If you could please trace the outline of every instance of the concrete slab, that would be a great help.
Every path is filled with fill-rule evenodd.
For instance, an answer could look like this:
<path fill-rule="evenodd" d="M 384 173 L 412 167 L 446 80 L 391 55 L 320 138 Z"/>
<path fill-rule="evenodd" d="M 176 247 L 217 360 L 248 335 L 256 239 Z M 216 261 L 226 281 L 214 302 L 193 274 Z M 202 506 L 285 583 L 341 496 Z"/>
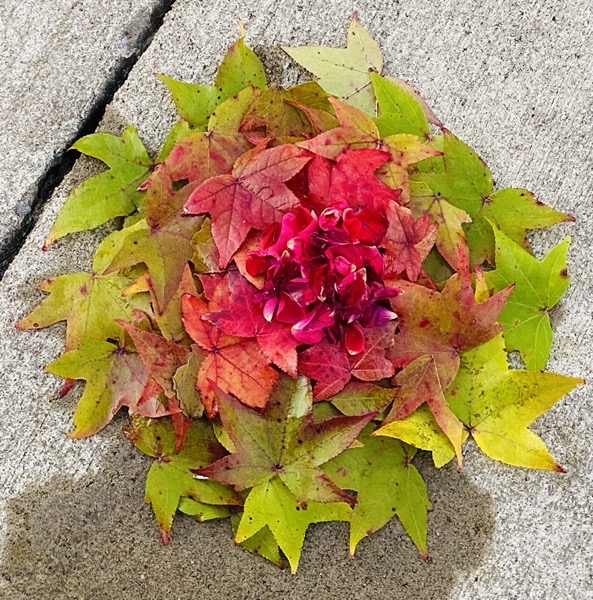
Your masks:
<path fill-rule="evenodd" d="M 0 18 L 0 121 L 3 125 L 0 143 L 0 262 L 14 251 L 16 241 L 29 222 L 37 200 L 47 179 L 59 164 L 65 151 L 85 129 L 93 130 L 101 116 L 104 105 L 136 59 L 160 13 L 168 3 L 161 0 L 131 0 L 98 2 L 70 0 L 54 0 L 47 2 L 36 0 L 2 2 Z"/>
<path fill-rule="evenodd" d="M 171 545 L 160 547 L 149 510 L 142 502 L 142 484 L 147 464 L 119 435 L 120 420 L 91 441 L 73 442 L 64 438 L 72 411 L 71 401 L 57 400 L 58 381 L 38 370 L 60 352 L 62 328 L 21 335 L 12 329 L 13 322 L 39 300 L 31 287 L 46 276 L 87 267 L 95 238 L 90 234 L 63 241 L 45 255 L 37 250 L 67 192 L 94 167 L 81 160 L 45 208 L 34 231 L 0 284 L 0 339 L 4 340 L 0 387 L 0 486 L 3 498 L 0 516 L 0 594 L 1 598 L 170 599 L 360 598 L 369 599 L 535 599 L 584 600 L 593 598 L 593 389 L 585 385 L 537 422 L 535 427 L 569 471 L 563 475 L 528 472 L 492 463 L 468 446 L 463 475 L 447 468 L 437 473 L 427 461 L 420 461 L 434 506 L 430 519 L 431 563 L 423 564 L 395 521 L 360 546 L 360 556 L 352 562 L 346 558 L 346 529 L 331 523 L 311 529 L 298 575 L 291 576 L 234 548 L 226 523 L 200 525 L 179 516 Z M 248 4 L 222 0 L 213 11 L 202 3 L 179 0 L 108 110 L 102 129 L 114 131 L 133 121 L 154 150 L 173 118 L 171 103 L 151 73 L 158 71 L 196 81 L 207 81 L 234 34 L 237 15 L 247 24 L 248 36 L 277 81 L 294 81 L 299 73 L 273 44 L 342 44 L 349 14 L 355 9 L 383 46 L 389 72 L 412 80 L 450 129 L 477 149 L 490 165 L 500 185 L 528 186 L 546 203 L 577 216 L 577 224 L 533 236 L 536 250 L 543 252 L 567 233 L 575 236 L 569 265 L 574 280 L 565 300 L 554 313 L 555 343 L 549 368 L 566 374 L 593 377 L 589 348 L 593 343 L 593 276 L 590 246 L 593 230 L 590 214 L 593 180 L 591 169 L 593 34 L 591 20 L 579 2 L 544 0 L 530 7 L 514 2 L 413 1 L 382 8 L 367 2 L 317 0 L 291 3 L 257 0 Z"/>

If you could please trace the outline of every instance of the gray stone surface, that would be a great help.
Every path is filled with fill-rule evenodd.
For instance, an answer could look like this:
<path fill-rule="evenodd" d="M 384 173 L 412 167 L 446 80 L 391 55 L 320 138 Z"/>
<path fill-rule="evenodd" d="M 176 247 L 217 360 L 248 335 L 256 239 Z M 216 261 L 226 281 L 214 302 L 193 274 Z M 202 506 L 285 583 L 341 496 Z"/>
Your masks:
<path fill-rule="evenodd" d="M 104 94 L 124 62 L 136 54 L 143 35 L 150 26 L 151 11 L 162 4 L 161 0 L 108 0 L 104 2 L 73 0 L 5 0 L 1 3 L 0 20 L 0 121 L 3 125 L 0 146 L 0 259 L 10 251 L 9 242 L 31 211 L 39 184 L 46 172 L 70 145 L 88 116 L 102 100 Z"/>
<path fill-rule="evenodd" d="M 16 333 L 11 325 L 40 299 L 32 286 L 44 277 L 87 267 L 95 238 L 91 235 L 76 236 L 43 255 L 38 248 L 68 190 L 94 167 L 82 160 L 48 203 L 34 232 L 0 284 L 0 338 L 4 341 L 0 380 L 0 458 L 1 519 L 0 597 L 15 600 L 29 598 L 140 599 L 241 598 L 488 599 L 536 599 L 583 600 L 593 598 L 593 392 L 589 384 L 568 396 L 534 426 L 569 472 L 563 475 L 518 470 L 488 461 L 469 444 L 462 475 L 449 468 L 436 472 L 426 459 L 420 462 L 434 507 L 429 520 L 431 563 L 422 563 L 395 521 L 361 545 L 356 561 L 347 560 L 345 527 L 335 524 L 314 527 L 308 536 L 299 573 L 292 577 L 234 547 L 226 523 L 199 525 L 184 517 L 176 519 L 171 545 L 160 547 L 149 509 L 142 502 L 143 477 L 148 464 L 119 435 L 120 420 L 92 440 L 72 442 L 61 434 L 69 428 L 73 400 L 57 400 L 58 381 L 39 370 L 60 351 L 63 331 L 59 326 L 33 334 Z M 591 171 L 593 34 L 591 14 L 582 3 L 546 0 L 529 7 L 520 2 L 413 1 L 388 5 L 320 0 L 289 3 L 260 0 L 247 4 L 222 0 L 214 11 L 204 3 L 180 0 L 110 107 L 102 128 L 113 131 L 132 121 L 154 150 L 173 118 L 171 104 L 152 74 L 157 71 L 197 81 L 209 80 L 226 46 L 235 36 L 234 20 L 239 15 L 247 25 L 249 43 L 257 49 L 277 81 L 292 81 L 300 74 L 273 44 L 342 44 L 349 14 L 355 8 L 385 50 L 388 72 L 412 80 L 450 129 L 477 149 L 490 165 L 499 184 L 530 187 L 544 202 L 575 215 L 578 223 L 532 236 L 539 254 L 570 232 L 574 239 L 570 261 L 573 285 L 553 316 L 556 337 L 549 369 L 591 379 L 593 280 L 591 253 L 593 176 Z"/>

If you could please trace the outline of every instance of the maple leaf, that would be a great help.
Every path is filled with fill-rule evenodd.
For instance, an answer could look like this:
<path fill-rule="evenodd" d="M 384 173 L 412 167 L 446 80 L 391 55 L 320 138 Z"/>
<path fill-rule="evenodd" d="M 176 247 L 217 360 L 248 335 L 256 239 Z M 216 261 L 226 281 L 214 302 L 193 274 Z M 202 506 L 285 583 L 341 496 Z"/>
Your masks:
<path fill-rule="evenodd" d="M 314 135 L 318 132 L 308 115 L 317 123 L 321 122 L 323 127 L 332 126 L 335 122 L 327 94 L 316 82 L 308 82 L 286 89 L 279 87 L 272 87 L 260 96 L 251 106 L 240 126 L 240 130 L 246 134 L 251 139 L 257 138 L 261 140 L 271 138 L 281 144 L 292 143 Z"/>
<path fill-rule="evenodd" d="M 183 215 L 181 209 L 187 198 L 187 193 L 183 189 L 178 192 L 174 191 L 171 178 L 165 167 L 161 166 L 157 170 L 145 197 L 142 208 L 145 218 L 113 235 L 112 244 L 118 250 L 103 272 L 108 274 L 141 263 L 146 265 L 157 302 L 157 310 L 162 313 L 179 287 L 187 264 L 193 254 L 191 243 L 192 237 L 201 224 L 202 218 Z"/>
<path fill-rule="evenodd" d="M 239 131 L 239 126 L 244 115 L 259 95 L 259 89 L 248 87 L 221 104 L 209 119 L 207 131 L 187 131 L 171 145 L 161 162 L 173 182 L 178 182 L 177 185 L 199 184 L 211 177 L 229 172 L 237 158 L 250 149 L 252 146 Z M 150 188 L 153 179 L 161 176 L 157 169 L 143 185 L 142 189 Z"/>
<path fill-rule="evenodd" d="M 423 404 L 405 418 L 392 421 L 376 430 L 372 435 L 394 437 L 416 448 L 431 452 L 435 466 L 439 468 L 450 462 L 456 456 L 456 452 L 451 442 L 437 423 L 433 414 L 427 404 Z M 466 441 L 469 435 L 465 427 L 462 433 L 462 444 Z"/>
<path fill-rule="evenodd" d="M 388 206 L 387 216 L 389 225 L 381 245 L 385 248 L 384 260 L 385 278 L 392 277 L 405 273 L 411 281 L 416 281 L 421 273 L 423 261 L 436 241 L 436 226 L 426 215 L 416 219 L 408 208 L 401 206 L 395 202 L 391 201 Z"/>
<path fill-rule="evenodd" d="M 562 222 L 575 220 L 573 218 L 550 208 L 535 199 L 533 194 L 523 189 L 508 188 L 494 192 L 491 172 L 474 151 L 448 131 L 444 130 L 444 154 L 442 158 L 432 158 L 418 165 L 418 171 L 412 175 L 412 180 L 425 182 L 433 192 L 443 197 L 453 205 L 467 213 L 472 219 L 472 223 L 467 226 L 466 235 L 470 248 L 472 264 L 480 264 L 485 260 L 494 265 L 494 236 L 491 224 L 499 228 L 516 242 L 524 247 L 529 248 L 525 230 L 545 227 Z"/>
<path fill-rule="evenodd" d="M 394 395 L 394 390 L 377 386 L 370 383 L 365 383 L 353 381 L 349 383 L 339 392 L 331 397 L 330 401 L 341 413 L 347 416 L 358 416 L 365 415 L 369 413 L 380 413 L 392 402 Z"/>
<path fill-rule="evenodd" d="M 377 381 L 381 379 L 391 377 L 395 371 L 393 364 L 386 358 L 386 354 L 393 345 L 396 326 L 396 323 L 392 322 L 383 325 L 365 329 L 364 332 L 364 348 L 362 352 L 350 357 L 351 375 L 362 381 Z"/>
<path fill-rule="evenodd" d="M 483 302 L 477 303 L 467 274 L 451 276 L 441 293 L 419 285 L 397 280 L 397 286 L 402 290 L 401 294 L 391 300 L 392 307 L 399 317 L 399 331 L 394 340 L 394 344 L 388 355 L 396 368 L 404 367 L 416 358 L 425 355 L 433 355 L 442 388 L 446 390 L 454 378 L 459 367 L 459 353 L 480 345 L 497 335 L 503 328 L 495 322 L 512 289 L 508 288 L 499 292 Z"/>
<path fill-rule="evenodd" d="M 138 354 L 130 352 L 124 348 L 108 342 L 87 339 L 82 341 L 80 347 L 65 353 L 46 367 L 47 372 L 69 379 L 82 379 L 87 382 L 83 393 L 78 403 L 73 419 L 74 430 L 68 436 L 72 438 L 81 438 L 88 437 L 102 430 L 113 418 L 122 406 L 127 406 L 132 413 L 154 418 L 168 415 L 179 410 L 174 407 L 167 407 L 155 399 L 151 402 L 140 403 L 149 375 Z"/>
<path fill-rule="evenodd" d="M 551 456 L 544 443 L 528 426 L 538 417 L 553 406 L 556 401 L 583 382 L 581 378 L 568 377 L 557 374 L 534 371 L 509 370 L 502 334 L 482 345 L 462 354 L 460 368 L 456 378 L 445 394 L 451 408 L 467 428 L 480 449 L 489 457 L 508 464 L 529 468 L 565 471 Z"/>
<path fill-rule="evenodd" d="M 228 508 L 221 506 L 211 505 L 196 501 L 188 497 L 182 497 L 179 502 L 178 511 L 195 518 L 199 522 L 203 522 L 215 519 L 225 518 L 230 515 Z"/>
<path fill-rule="evenodd" d="M 192 345 L 192 351 L 186 363 L 178 367 L 172 378 L 175 394 L 179 401 L 180 406 L 184 413 L 190 417 L 198 418 L 202 416 L 204 411 L 204 407 L 200 395 L 196 389 L 196 382 L 201 365 L 205 357 L 204 353 L 196 345 Z"/>
<path fill-rule="evenodd" d="M 408 189 L 409 185 L 408 170 L 409 165 L 441 154 L 441 152 L 412 135 L 393 135 L 381 140 L 378 130 L 373 120 L 365 113 L 336 99 L 330 98 L 340 125 L 303 142 L 298 142 L 299 146 L 329 160 L 340 160 L 340 155 L 346 151 L 357 150 L 369 150 L 367 157 L 371 159 L 371 164 L 360 163 L 365 154 L 351 154 L 352 160 L 343 164 L 342 171 L 346 176 L 345 182 L 360 180 L 371 183 L 375 180 L 371 173 L 376 169 L 377 178 L 389 187 L 400 190 L 401 203 L 407 204 L 409 200 Z M 310 184 L 317 195 L 325 199 L 329 196 L 329 191 L 325 193 L 316 179 L 324 174 L 319 167 L 323 161 L 312 162 L 309 169 Z M 333 200 L 350 197 L 350 190 L 347 184 L 335 191 Z M 383 163 L 372 164 L 372 160 L 380 156 L 384 157 Z M 375 188 L 385 195 L 385 189 L 375 183 Z M 348 178 L 351 168 L 360 172 Z M 375 193 L 369 192 L 368 197 L 373 197 Z M 400 197 L 390 196 L 399 201 Z M 388 154 L 379 155 L 380 151 Z M 325 184 L 328 190 L 331 185 Z"/>
<path fill-rule="evenodd" d="M 166 84 L 171 92 L 179 115 L 194 128 L 200 128 L 205 127 L 211 115 L 223 101 L 234 96 L 246 88 L 252 86 L 263 90 L 267 88 L 265 73 L 261 62 L 253 52 L 248 48 L 243 39 L 244 31 L 242 35 L 228 50 L 217 72 L 214 85 L 197 85 L 176 80 L 161 74 L 159 78 Z"/>
<path fill-rule="evenodd" d="M 136 417 L 124 432 L 133 444 L 145 454 L 155 458 L 147 475 L 145 501 L 151 505 L 159 527 L 163 544 L 169 541 L 173 518 L 182 498 L 190 498 L 200 503 L 210 505 L 242 505 L 242 498 L 230 488 L 224 486 L 217 482 L 197 479 L 193 472 L 225 454 L 224 448 L 217 442 L 209 422 L 202 420 L 193 422 L 189 431 L 182 449 L 176 453 L 176 433 L 170 421 L 164 419 L 150 420 Z"/>
<path fill-rule="evenodd" d="M 202 318 L 209 313 L 212 300 L 209 306 L 195 296 L 184 296 L 182 300 L 182 313 L 187 332 L 200 347 L 208 352 L 200 367 L 197 383 L 208 416 L 213 417 L 217 410 L 214 384 L 225 392 L 233 394 L 243 402 L 251 406 L 265 407 L 271 389 L 278 376 L 261 352 L 255 339 L 247 339 L 228 335 Z"/>
<path fill-rule="evenodd" d="M 410 186 L 410 203 L 409 207 L 416 218 L 427 216 L 432 222 L 436 223 L 436 246 L 442 257 L 456 270 L 460 268 L 459 259 L 459 249 L 469 258 L 469 250 L 463 225 L 470 223 L 471 219 L 467 213 L 453 205 L 434 192 L 425 184 L 421 182 L 412 182 Z"/>
<path fill-rule="evenodd" d="M 339 124 L 339 126 L 319 134 L 311 139 L 297 143 L 298 146 L 327 159 L 334 160 L 346 149 L 376 149 L 380 144 L 379 132 L 373 120 L 369 115 L 355 107 L 333 98 L 329 98 Z"/>
<path fill-rule="evenodd" d="M 399 198 L 400 194 L 379 180 L 375 173 L 391 156 L 382 150 L 361 149 L 359 150 L 346 150 L 340 154 L 331 173 L 331 183 L 329 193 L 328 206 L 337 202 L 346 202 L 350 207 L 355 208 L 365 207 L 384 214 L 390 203 Z"/>
<path fill-rule="evenodd" d="M 253 554 L 260 556 L 271 562 L 280 568 L 285 568 L 285 562 L 280 553 L 280 548 L 269 527 L 264 526 L 250 537 L 240 542 L 240 545 Z M 236 535 L 240 523 L 243 515 L 241 514 L 235 514 L 231 516 L 231 522 L 233 535 Z"/>
<path fill-rule="evenodd" d="M 331 343 L 325 339 L 298 354 L 298 368 L 301 373 L 316 381 L 313 391 L 315 400 L 319 401 L 329 398 L 344 388 L 351 378 L 351 368 L 347 353 L 339 345 Z"/>
<path fill-rule="evenodd" d="M 201 225 L 192 237 L 191 244 L 193 251 L 191 261 L 198 273 L 214 273 L 219 272 L 220 256 L 212 235 L 211 223 L 210 219 L 205 217 Z"/>
<path fill-rule="evenodd" d="M 381 50 L 365 28 L 359 23 L 358 14 L 354 13 L 347 35 L 347 49 L 340 49 L 321 47 L 292 47 L 282 46 L 283 50 L 297 62 L 319 78 L 319 85 L 329 93 L 344 99 L 364 111 L 371 114 L 375 112 L 375 99 L 371 85 L 369 72 L 382 72 L 383 64 Z"/>
<path fill-rule="evenodd" d="M 378 169 L 377 175 L 380 180 L 392 188 L 401 190 L 401 198 L 397 200 L 404 205 L 408 205 L 410 201 L 410 192 L 409 169 L 410 165 L 435 156 L 439 156 L 441 152 L 414 135 L 406 134 L 396 134 L 385 138 L 380 144 L 381 149 L 390 153 L 391 157 L 383 166 Z"/>
<path fill-rule="evenodd" d="M 528 369 L 544 370 L 548 359 L 552 342 L 552 330 L 550 322 L 549 311 L 557 304 L 569 285 L 566 260 L 570 238 L 567 238 L 550 251 L 543 260 L 539 261 L 499 230 L 495 229 L 496 251 L 496 270 L 485 274 L 486 280 L 490 286 L 497 290 L 510 285 L 514 285 L 514 289 L 500 315 L 499 322 L 505 326 L 504 336 L 508 351 L 520 351 Z"/>
<path fill-rule="evenodd" d="M 244 241 L 251 228 L 263 229 L 277 221 L 285 211 L 299 204 L 299 200 L 284 183 L 298 173 L 310 159 L 301 148 L 290 145 L 279 146 L 265 150 L 263 144 L 246 153 L 236 161 L 231 174 L 226 174 L 211 178 L 200 185 L 191 195 L 184 209 L 187 214 L 198 214 L 209 213 L 212 220 L 212 233 L 220 254 L 220 267 L 224 269 Z"/>
<path fill-rule="evenodd" d="M 258 290 L 236 271 L 229 271 L 221 284 L 228 290 L 229 297 L 228 304 L 224 310 L 210 313 L 205 316 L 207 320 L 217 326 L 225 333 L 232 336 L 251 338 L 255 337 L 260 347 L 269 360 L 294 378 L 297 378 L 297 356 L 296 347 L 300 344 L 291 333 L 291 326 L 283 323 L 266 321 L 263 315 L 263 308 L 256 298 Z"/>
<path fill-rule="evenodd" d="M 359 437 L 362 447 L 348 449 L 323 466 L 324 472 L 342 488 L 357 491 L 357 502 L 353 509 L 350 519 L 350 556 L 354 555 L 357 546 L 361 540 L 381 528 L 396 514 L 423 557 L 428 559 L 427 548 L 427 510 L 431 508 L 428 498 L 425 484 L 419 472 L 411 463 L 416 450 L 394 439 L 370 437 L 372 429 L 367 427 Z"/>
<path fill-rule="evenodd" d="M 318 422 L 313 421 L 311 410 L 312 398 L 308 381 L 302 377 L 296 380 L 283 376 L 278 381 L 262 414 L 247 407 L 230 395 L 218 390 L 219 411 L 224 428 L 235 445 L 234 452 L 205 468 L 199 470 L 199 474 L 233 486 L 239 491 L 263 484 L 277 478 L 283 482 L 299 502 L 331 502 L 352 501 L 350 497 L 334 484 L 318 467 L 337 455 L 351 444 L 364 426 L 375 414 L 352 417 L 341 416 Z"/>
<path fill-rule="evenodd" d="M 24 318 L 17 323 L 16 327 L 23 330 L 43 328 L 61 321 L 66 321 L 66 351 L 79 347 L 84 339 L 90 338 L 97 340 L 117 339 L 122 334 L 122 329 L 114 319 L 131 319 L 133 309 L 128 299 L 121 293 L 131 283 L 131 279 L 121 274 L 114 274 L 103 276 L 94 273 L 74 273 L 47 279 L 37 287 L 50 295 L 45 299 Z"/>
<path fill-rule="evenodd" d="M 136 210 L 143 195 L 136 190 L 149 173 L 152 162 L 134 127 L 129 125 L 120 137 L 105 133 L 96 133 L 83 137 L 73 144 L 72 148 L 84 154 L 98 159 L 109 166 L 109 170 L 88 179 L 78 186 L 68 197 L 44 242 L 44 248 L 56 240 L 69 234 L 98 227 L 116 217 L 128 215 Z"/>
<path fill-rule="evenodd" d="M 162 313 L 158 309 L 158 304 L 148 272 L 144 272 L 137 278 L 135 282 L 124 291 L 124 296 L 132 296 L 132 303 L 135 309 L 142 311 L 149 317 L 153 329 L 158 329 L 164 338 L 177 342 L 185 342 L 189 340 L 181 318 L 181 297 L 185 294 L 197 295 L 196 282 L 190 268 L 186 263 L 180 285 Z"/>
<path fill-rule="evenodd" d="M 241 543 L 250 538 L 267 526 L 276 540 L 280 548 L 288 560 L 292 573 L 296 573 L 305 536 L 308 526 L 312 523 L 331 521 L 350 521 L 351 510 L 347 504 L 342 502 L 325 503 L 313 502 L 307 502 L 305 506 L 298 501 L 281 479 L 275 478 L 253 487 L 245 502 L 243 515 L 237 529 L 235 541 Z"/>
<path fill-rule="evenodd" d="M 416 100 L 413 95 L 395 82 L 383 77 L 377 72 L 370 72 L 370 78 L 374 92 L 381 114 L 375 121 L 382 137 L 386 137 L 395 134 L 412 134 L 424 139 L 429 137 L 429 126 L 423 108 Z"/>
<path fill-rule="evenodd" d="M 117 321 L 124 328 L 132 340 L 137 351 L 151 379 L 165 394 L 169 398 L 175 398 L 173 378 L 177 370 L 188 361 L 190 352 L 187 348 L 152 332 L 142 330 L 134 325 L 123 321 Z"/>
<path fill-rule="evenodd" d="M 383 423 L 385 425 L 395 420 L 400 420 L 417 410 L 421 404 L 426 403 L 430 409 L 436 422 L 453 446 L 460 467 L 462 463 L 461 447 L 463 442 L 463 424 L 453 412 L 447 403 L 433 356 L 422 356 L 415 359 L 394 377 L 393 383 L 396 388 L 393 406 Z"/>

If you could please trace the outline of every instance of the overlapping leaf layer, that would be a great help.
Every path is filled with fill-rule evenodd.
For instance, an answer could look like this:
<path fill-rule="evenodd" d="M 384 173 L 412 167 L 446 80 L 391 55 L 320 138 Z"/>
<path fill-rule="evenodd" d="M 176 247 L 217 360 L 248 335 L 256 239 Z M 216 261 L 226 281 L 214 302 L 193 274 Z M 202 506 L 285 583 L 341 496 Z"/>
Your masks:
<path fill-rule="evenodd" d="M 122 216 L 126 219 L 98 248 L 91 273 L 66 274 L 41 283 L 48 297 L 16 326 L 31 330 L 66 320 L 66 351 L 46 369 L 66 379 L 65 393 L 77 378 L 87 382 L 74 416 L 73 438 L 91 436 L 106 426 L 123 406 L 128 408 L 127 438 L 153 460 L 147 477 L 146 500 L 152 505 L 163 541 L 168 541 L 176 511 L 204 520 L 232 517 L 235 540 L 251 551 L 296 570 L 308 525 L 333 520 L 350 522 L 350 550 L 396 515 L 423 557 L 428 557 L 426 485 L 412 462 L 417 450 L 430 451 L 438 468 L 456 458 L 461 469 L 464 445 L 470 437 L 490 458 L 521 467 L 563 471 L 529 425 L 581 380 L 544 372 L 552 341 L 549 312 L 567 289 L 567 239 L 540 262 L 530 252 L 525 231 L 572 219 L 538 202 L 528 190 L 495 190 L 489 169 L 469 147 L 447 130 L 408 83 L 382 75 L 381 51 L 355 16 L 350 25 L 347 48 L 283 48 L 319 79 L 290 88 L 268 87 L 262 64 L 240 37 L 225 56 L 213 85 L 195 85 L 160 76 L 171 92 L 180 117 L 153 162 L 133 127 L 119 137 L 97 132 L 78 141 L 75 148 L 106 163 L 110 169 L 77 187 L 65 204 L 45 243 Z M 507 353 L 518 349 L 526 370 L 509 368 Z"/>

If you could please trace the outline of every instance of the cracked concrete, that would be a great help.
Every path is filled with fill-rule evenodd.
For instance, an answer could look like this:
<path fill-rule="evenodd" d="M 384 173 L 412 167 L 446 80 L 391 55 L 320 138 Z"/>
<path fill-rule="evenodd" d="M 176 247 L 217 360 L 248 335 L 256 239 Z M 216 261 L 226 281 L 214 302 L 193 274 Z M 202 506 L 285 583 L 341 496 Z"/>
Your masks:
<path fill-rule="evenodd" d="M 4 271 L 4 263 L 16 253 L 31 227 L 37 208 L 72 164 L 73 159 L 64 161 L 63 154 L 78 137 L 94 130 L 102 115 L 104 107 L 123 80 L 141 52 L 171 1 L 155 0 L 134 0 L 98 2 L 75 0 L 56 0 L 49 3 L 37 0 L 9 1 L 3 7 L 0 18 L 0 120 L 3 124 L 0 150 L 0 273 Z"/>
<path fill-rule="evenodd" d="M 565 475 L 531 472 L 492 463 L 468 445 L 462 476 L 450 468 L 436 473 L 427 460 L 420 461 L 435 508 L 429 517 L 431 562 L 423 564 L 395 521 L 361 545 L 358 559 L 347 560 L 345 527 L 335 524 L 311 528 L 298 575 L 292 577 L 234 547 L 226 523 L 200 525 L 180 516 L 170 546 L 160 547 L 150 511 L 142 502 L 142 484 L 147 462 L 133 451 L 119 433 L 122 419 L 89 441 L 68 441 L 61 433 L 68 430 L 74 400 L 57 398 L 58 380 L 40 371 L 63 347 L 61 326 L 30 334 L 14 332 L 13 323 L 40 299 L 32 286 L 47 276 L 87 268 L 97 235 L 83 234 L 65 240 L 43 255 L 38 249 L 68 191 L 97 166 L 80 159 L 42 210 L 38 222 L 0 284 L 0 334 L 3 342 L 0 382 L 0 484 L 3 500 L 0 509 L 0 596 L 9 600 L 30 598 L 141 599 L 205 598 L 303 598 L 526 599 L 585 600 L 593 598 L 593 394 L 589 383 L 562 401 L 534 426 L 569 472 Z M 591 9 L 570 0 L 545 0 L 529 6 L 517 1 L 466 2 L 413 0 L 382 7 L 366 2 L 315 0 L 291 3 L 260 0 L 248 3 L 223 0 L 214 9 L 191 0 L 179 0 L 109 106 L 100 128 L 116 132 L 133 121 L 151 149 L 156 150 L 174 116 L 165 88 L 152 76 L 155 71 L 199 82 L 209 81 L 226 47 L 236 37 L 236 16 L 246 23 L 249 42 L 261 56 L 276 82 L 294 82 L 301 74 L 274 44 L 343 44 L 348 18 L 354 7 L 384 49 L 387 72 L 412 80 L 449 128 L 474 147 L 489 164 L 499 185 L 528 187 L 547 203 L 577 216 L 577 223 L 533 235 L 534 246 L 539 255 L 568 233 L 574 237 L 569 266 L 573 281 L 566 298 L 553 313 L 555 340 L 549 369 L 591 379 L 593 280 L 591 255 L 593 178 L 592 164 L 593 38 Z"/>

